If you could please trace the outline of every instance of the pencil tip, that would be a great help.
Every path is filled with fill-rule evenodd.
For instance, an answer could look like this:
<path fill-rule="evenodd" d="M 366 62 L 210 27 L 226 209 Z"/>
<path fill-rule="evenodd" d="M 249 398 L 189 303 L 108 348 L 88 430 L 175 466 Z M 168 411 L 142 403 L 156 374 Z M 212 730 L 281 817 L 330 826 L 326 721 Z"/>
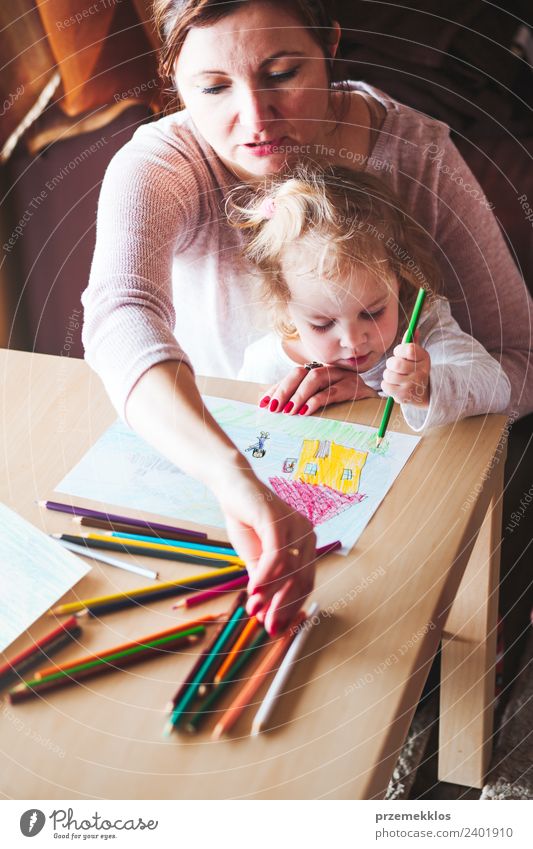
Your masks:
<path fill-rule="evenodd" d="M 73 516 L 72 519 L 73 522 L 79 524 L 81 524 L 82 520 L 82 517 L 80 516 Z"/>
<path fill-rule="evenodd" d="M 41 507 L 45 507 L 46 505 L 46 501 L 42 500 L 37 500 L 39 501 L 36 501 L 37 506 Z"/>
<path fill-rule="evenodd" d="M 165 725 L 163 729 L 162 736 L 166 738 L 170 737 L 171 734 L 174 728 L 174 727 L 173 723 L 169 721 Z"/>
<path fill-rule="evenodd" d="M 257 725 L 252 725 L 251 734 L 250 736 L 254 737 L 258 737 L 260 734 L 261 730 L 261 726 Z"/>

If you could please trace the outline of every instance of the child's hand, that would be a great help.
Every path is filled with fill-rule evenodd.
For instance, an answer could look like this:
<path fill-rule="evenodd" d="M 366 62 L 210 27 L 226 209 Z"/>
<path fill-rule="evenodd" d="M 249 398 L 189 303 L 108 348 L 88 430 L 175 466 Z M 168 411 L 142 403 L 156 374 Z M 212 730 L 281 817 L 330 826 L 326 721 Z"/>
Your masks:
<path fill-rule="evenodd" d="M 403 343 L 394 347 L 393 356 L 387 359 L 381 385 L 382 389 L 387 395 L 392 396 L 397 403 L 412 404 L 424 407 L 429 406 L 430 391 L 429 382 L 431 363 L 429 354 L 416 342 L 412 343 Z M 414 339 L 418 339 L 417 333 Z"/>
<path fill-rule="evenodd" d="M 320 408 L 329 404 L 374 397 L 378 397 L 377 392 L 367 386 L 356 372 L 336 366 L 321 366 L 310 370 L 302 366 L 294 368 L 281 382 L 272 386 L 260 402 L 260 406 L 267 407 L 273 412 L 281 412 L 291 415 L 311 415 Z"/>

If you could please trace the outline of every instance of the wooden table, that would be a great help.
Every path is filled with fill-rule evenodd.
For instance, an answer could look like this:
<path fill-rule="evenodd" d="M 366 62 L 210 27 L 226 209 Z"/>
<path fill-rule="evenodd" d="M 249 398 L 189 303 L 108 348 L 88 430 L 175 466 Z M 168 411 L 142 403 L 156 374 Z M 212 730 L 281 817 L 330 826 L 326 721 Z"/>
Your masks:
<path fill-rule="evenodd" d="M 212 743 L 208 733 L 163 740 L 164 706 L 193 660 L 194 649 L 93 679 L 13 707 L 4 700 L 0 715 L 2 764 L 0 790 L 4 798 L 255 798 L 382 798 L 440 639 L 442 643 L 439 777 L 444 780 L 480 787 L 490 757 L 502 484 L 506 438 L 504 417 L 477 417 L 426 435 L 349 556 L 330 556 L 319 565 L 315 597 L 328 614 L 311 633 L 305 655 L 278 710 L 274 730 L 255 739 L 248 736 L 253 710 L 242 717 L 232 739 Z M 46 496 L 116 417 L 100 383 L 83 361 L 2 350 L 0 354 L 1 416 L 0 500 L 46 532 L 67 531 L 71 525 L 68 516 L 40 510 L 33 501 Z M 80 645 L 62 650 L 62 660 L 159 630 L 191 617 L 172 611 L 167 600 L 140 610 L 121 611 L 86 624 Z M 64 600 L 140 585 L 144 579 L 95 563 L 91 571 Z M 383 403 L 375 400 L 328 408 L 326 416 L 378 426 Z M 202 392 L 255 402 L 258 386 L 229 381 L 201 380 Z M 51 619 L 42 618 L 6 652 L 10 658 L 51 627 Z M 140 557 L 139 562 L 159 566 L 163 579 L 189 574 L 192 567 Z M 398 411 L 394 412 L 390 428 L 409 432 Z M 220 601 L 205 610 L 220 610 Z"/>

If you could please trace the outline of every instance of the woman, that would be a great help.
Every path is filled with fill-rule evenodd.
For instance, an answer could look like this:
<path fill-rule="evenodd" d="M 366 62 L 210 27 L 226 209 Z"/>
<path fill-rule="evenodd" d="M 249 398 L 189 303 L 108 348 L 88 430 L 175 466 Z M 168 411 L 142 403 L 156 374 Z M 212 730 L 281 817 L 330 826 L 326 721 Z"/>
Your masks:
<path fill-rule="evenodd" d="M 250 567 L 248 612 L 257 614 L 271 633 L 288 623 L 312 587 L 315 537 L 308 522 L 271 494 L 205 409 L 192 373 L 236 377 L 246 345 L 262 334 L 261 305 L 254 302 L 251 272 L 240 257 L 240 237 L 224 218 L 224 201 L 236 184 L 278 172 L 295 159 L 308 158 L 381 173 L 433 239 L 451 309 L 460 325 L 500 360 L 513 388 L 510 410 L 519 415 L 532 408 L 533 387 L 524 383 L 529 345 L 528 296 L 477 183 L 450 142 L 446 125 L 430 120 L 360 83 L 332 88 L 329 75 L 341 32 L 321 0 L 297 0 L 220 3 L 210 0 L 156 0 L 155 11 L 165 41 L 161 67 L 177 88 L 185 109 L 141 128 L 113 160 L 104 179 L 99 206 L 96 247 L 89 286 L 82 299 L 85 307 L 84 341 L 88 363 L 99 373 L 117 409 L 138 433 L 186 472 L 207 483 L 221 503 L 231 540 Z"/>

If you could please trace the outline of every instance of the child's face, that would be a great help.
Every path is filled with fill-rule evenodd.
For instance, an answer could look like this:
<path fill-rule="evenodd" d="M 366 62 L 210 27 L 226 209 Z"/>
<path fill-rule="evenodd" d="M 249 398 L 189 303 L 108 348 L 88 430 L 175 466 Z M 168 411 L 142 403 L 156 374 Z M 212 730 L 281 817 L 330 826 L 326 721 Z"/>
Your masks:
<path fill-rule="evenodd" d="M 284 276 L 291 293 L 288 311 L 297 330 L 306 356 L 311 360 L 364 372 L 376 365 L 396 339 L 398 328 L 398 285 L 395 281 L 389 288 L 360 266 L 352 270 L 348 277 L 333 282 L 318 279 L 310 273 L 299 273 L 293 269 L 284 269 Z"/>

